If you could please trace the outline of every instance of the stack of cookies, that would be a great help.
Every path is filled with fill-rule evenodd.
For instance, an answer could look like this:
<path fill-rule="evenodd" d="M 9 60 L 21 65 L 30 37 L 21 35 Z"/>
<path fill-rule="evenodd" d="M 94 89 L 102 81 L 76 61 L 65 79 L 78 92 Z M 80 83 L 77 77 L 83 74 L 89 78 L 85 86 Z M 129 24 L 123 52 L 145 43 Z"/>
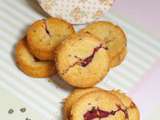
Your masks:
<path fill-rule="evenodd" d="M 76 33 L 73 26 L 69 23 L 61 19 L 55 18 L 49 18 L 45 20 L 39 20 L 35 22 L 28 28 L 26 37 L 25 37 L 17 43 L 16 50 L 16 62 L 19 68 L 26 74 L 33 77 L 48 77 L 53 76 L 56 72 L 63 79 L 68 83 L 73 86 L 82 88 L 91 87 L 95 85 L 103 79 L 107 74 L 110 69 L 118 65 L 122 62 L 126 55 L 127 51 L 127 40 L 125 35 L 122 29 L 118 26 L 106 21 L 101 21 L 92 23 L 87 26 L 83 29 Z"/>
<path fill-rule="evenodd" d="M 32 77 L 36 77 L 40 78 L 45 77 L 49 77 L 55 74 L 56 72 L 56 70 L 54 60 L 54 53 L 56 46 L 60 44 L 62 40 L 66 39 L 69 36 L 74 33 L 75 33 L 73 26 L 69 23 L 63 20 L 55 18 L 50 18 L 46 20 L 39 20 L 35 22 L 29 27 L 27 31 L 27 35 L 21 40 L 17 43 L 16 50 L 16 62 L 19 68 L 26 74 Z"/>
<path fill-rule="evenodd" d="M 139 120 L 140 118 L 139 110 L 138 109 L 134 102 L 127 96 L 119 91 L 108 91 L 97 88 L 89 88 L 87 89 L 78 89 L 73 91 L 65 101 L 64 108 L 64 120 Z"/>
<path fill-rule="evenodd" d="M 49 18 L 45 20 L 39 20 L 35 22 L 28 28 L 26 36 L 16 44 L 16 62 L 18 67 L 26 74 L 32 77 L 37 77 L 39 78 L 52 76 L 57 73 L 59 76 L 69 84 L 75 87 L 82 88 L 86 89 L 78 89 L 73 91 L 70 96 L 66 99 L 64 107 L 64 120 L 98 120 L 100 119 L 105 120 L 139 120 L 139 112 L 136 106 L 129 97 L 119 91 L 109 91 L 103 90 L 99 88 L 91 88 L 101 81 L 106 76 L 110 69 L 121 64 L 125 57 L 127 52 L 127 40 L 125 35 L 122 29 L 118 26 L 106 21 L 101 21 L 92 23 L 87 26 L 83 29 L 76 33 L 73 26 L 69 23 L 61 19 L 55 18 Z"/>
<path fill-rule="evenodd" d="M 113 24 L 114 23 L 103 21 L 99 22 L 96 22 L 89 25 L 85 28 L 80 31 L 81 32 L 87 32 L 92 34 L 99 38 L 104 44 L 105 48 L 109 50 L 107 51 L 110 59 L 109 67 L 112 68 L 120 64 L 124 59 L 127 53 L 127 40 L 125 34 L 122 29 L 118 26 Z"/>

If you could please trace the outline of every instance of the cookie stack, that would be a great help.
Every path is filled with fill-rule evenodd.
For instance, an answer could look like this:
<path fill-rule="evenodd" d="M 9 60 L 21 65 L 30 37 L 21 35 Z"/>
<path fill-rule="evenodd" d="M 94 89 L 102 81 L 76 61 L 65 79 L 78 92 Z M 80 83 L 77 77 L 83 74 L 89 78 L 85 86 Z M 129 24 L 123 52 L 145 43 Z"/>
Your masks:
<path fill-rule="evenodd" d="M 16 49 L 16 62 L 18 67 L 26 74 L 32 77 L 48 77 L 52 76 L 57 73 L 59 76 L 69 84 L 75 87 L 82 88 L 86 89 L 78 89 L 74 90 L 71 94 L 66 100 L 64 106 L 64 120 L 95 120 L 99 119 L 110 120 L 139 120 L 139 112 L 136 106 L 130 98 L 124 94 L 119 91 L 109 91 L 103 90 L 99 88 L 91 88 L 101 81 L 106 76 L 110 69 L 114 67 L 119 65 L 124 59 L 126 55 L 127 51 L 127 40 L 125 35 L 122 29 L 118 26 L 106 21 L 101 21 L 92 23 L 87 26 L 83 29 L 76 33 L 73 26 L 69 23 L 61 19 L 55 18 L 49 18 L 45 20 L 39 20 L 35 22 L 29 27 L 27 31 L 27 35 L 21 40 L 17 42 Z"/>
<path fill-rule="evenodd" d="M 45 20 L 39 20 L 35 22 L 28 28 L 26 37 L 25 37 L 17 43 L 16 50 L 16 62 L 19 68 L 25 73 L 30 76 L 35 77 L 49 77 L 57 73 L 63 79 L 68 83 L 73 86 L 81 88 L 91 87 L 95 85 L 103 79 L 107 74 L 110 69 L 118 65 L 122 62 L 126 55 L 127 51 L 127 40 L 125 35 L 122 29 L 118 26 L 110 22 L 104 21 L 95 22 L 90 24 L 83 29 L 76 33 L 73 26 L 69 23 L 61 19 L 55 18 L 49 18 Z"/>
<path fill-rule="evenodd" d="M 16 48 L 16 62 L 19 68 L 26 74 L 32 77 L 42 78 L 43 77 L 49 77 L 55 74 L 56 72 L 56 70 L 54 60 L 54 52 L 57 45 L 61 43 L 60 42 L 72 34 L 75 33 L 73 26 L 69 23 L 63 20 L 55 18 L 50 18 L 46 20 L 39 20 L 35 22 L 28 28 L 26 37 L 25 37 L 17 43 Z"/>
<path fill-rule="evenodd" d="M 99 38 L 104 44 L 105 48 L 109 49 L 108 50 L 108 54 L 110 59 L 110 65 L 109 63 L 110 68 L 112 68 L 120 64 L 124 59 L 127 53 L 127 40 L 125 34 L 122 29 L 118 26 L 113 24 L 114 23 L 103 21 L 99 22 L 96 22 L 89 25 L 85 28 L 80 31 L 81 32 L 87 32 L 92 34 Z"/>
<path fill-rule="evenodd" d="M 77 89 L 73 91 L 65 101 L 64 108 L 64 120 L 97 120 L 101 119 L 108 120 L 139 120 L 140 118 L 139 110 L 132 100 L 126 95 L 125 94 L 120 92 L 121 91 L 108 91 L 97 88 L 89 88 L 87 89 Z"/>

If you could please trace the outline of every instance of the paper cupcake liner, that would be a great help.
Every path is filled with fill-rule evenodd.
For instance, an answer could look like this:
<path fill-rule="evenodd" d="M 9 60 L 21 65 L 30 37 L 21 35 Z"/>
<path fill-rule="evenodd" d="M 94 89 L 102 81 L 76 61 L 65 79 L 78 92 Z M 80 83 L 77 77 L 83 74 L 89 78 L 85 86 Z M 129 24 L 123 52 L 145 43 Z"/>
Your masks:
<path fill-rule="evenodd" d="M 73 24 L 83 24 L 94 21 L 100 18 L 102 18 L 111 7 L 114 1 L 115 0 L 38 0 L 38 1 L 40 5 L 43 9 L 43 10 L 47 12 L 50 16 L 57 17 L 64 19 Z"/>

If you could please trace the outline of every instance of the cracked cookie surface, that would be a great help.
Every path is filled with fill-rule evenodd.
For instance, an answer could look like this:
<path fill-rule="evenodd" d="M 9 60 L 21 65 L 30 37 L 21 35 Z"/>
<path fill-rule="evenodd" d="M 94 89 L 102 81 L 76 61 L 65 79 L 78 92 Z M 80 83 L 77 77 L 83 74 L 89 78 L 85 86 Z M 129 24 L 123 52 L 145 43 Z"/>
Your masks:
<path fill-rule="evenodd" d="M 74 104 L 73 105 L 71 111 L 70 120 L 100 120 L 98 119 L 105 120 L 127 120 L 128 118 L 128 114 L 126 113 L 126 109 L 121 101 L 115 96 L 109 92 L 105 91 L 92 91 L 94 92 L 90 92 L 84 95 Z"/>
<path fill-rule="evenodd" d="M 72 92 L 66 99 L 64 105 L 64 120 L 69 120 L 70 116 L 70 112 L 73 104 L 74 104 L 84 95 L 90 92 L 96 91 L 95 92 L 98 90 L 101 90 L 98 88 L 87 88 L 85 89 L 76 89 L 73 91 Z"/>
<path fill-rule="evenodd" d="M 49 18 L 45 20 L 39 20 L 33 23 L 29 28 L 27 32 L 27 42 L 29 46 L 31 53 L 36 57 L 41 60 L 50 60 L 54 59 L 54 50 L 57 45 L 66 38 L 70 35 L 75 32 L 73 26 L 65 21 L 57 18 Z"/>
<path fill-rule="evenodd" d="M 94 85 L 102 80 L 108 72 L 109 68 L 109 59 L 108 54 L 103 46 L 103 45 L 100 40 L 90 34 L 86 33 L 78 33 L 71 36 L 61 43 L 59 47 L 57 48 L 55 56 L 55 60 L 57 69 L 60 76 L 67 82 L 73 86 L 78 87 L 84 87 L 82 88 L 89 87 L 94 86 Z"/>
<path fill-rule="evenodd" d="M 127 109 L 128 119 L 129 120 L 140 120 L 140 114 L 138 109 L 134 102 L 126 95 L 125 94 L 120 92 L 121 91 L 111 91 L 111 93 L 118 97 L 122 102 Z"/>
<path fill-rule="evenodd" d="M 127 40 L 125 34 L 122 29 L 118 26 L 113 24 L 114 23 L 103 21 L 98 21 L 100 22 L 95 22 L 90 24 L 85 28 L 80 31 L 81 32 L 87 32 L 92 34 L 99 38 L 102 42 L 104 42 L 106 48 L 107 46 L 108 50 L 109 56 L 111 60 L 110 61 L 110 66 L 111 68 L 116 66 L 120 64 L 124 59 L 125 55 L 126 57 L 127 49 Z M 121 55 L 123 59 L 120 59 L 120 57 Z"/>
<path fill-rule="evenodd" d="M 55 64 L 54 65 L 53 61 L 41 61 L 33 57 L 29 50 L 26 42 L 26 38 L 23 38 L 23 40 L 21 40 L 17 43 L 16 48 L 16 62 L 19 68 L 26 74 L 33 77 L 39 77 L 37 78 L 47 77 L 51 76 L 56 73 Z"/>

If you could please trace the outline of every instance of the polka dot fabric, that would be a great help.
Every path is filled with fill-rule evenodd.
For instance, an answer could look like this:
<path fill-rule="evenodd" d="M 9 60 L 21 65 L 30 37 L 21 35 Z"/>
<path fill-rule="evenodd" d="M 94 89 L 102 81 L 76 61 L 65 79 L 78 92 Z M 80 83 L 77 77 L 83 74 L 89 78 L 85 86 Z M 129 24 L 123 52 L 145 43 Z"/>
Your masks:
<path fill-rule="evenodd" d="M 98 19 L 103 17 L 107 10 L 108 11 L 111 7 L 112 5 L 114 0 L 38 0 L 42 8 L 50 15 L 54 17 L 57 17 L 62 18 L 73 24 L 83 24 L 94 21 Z"/>

